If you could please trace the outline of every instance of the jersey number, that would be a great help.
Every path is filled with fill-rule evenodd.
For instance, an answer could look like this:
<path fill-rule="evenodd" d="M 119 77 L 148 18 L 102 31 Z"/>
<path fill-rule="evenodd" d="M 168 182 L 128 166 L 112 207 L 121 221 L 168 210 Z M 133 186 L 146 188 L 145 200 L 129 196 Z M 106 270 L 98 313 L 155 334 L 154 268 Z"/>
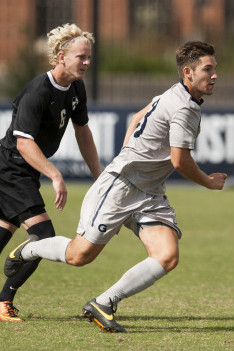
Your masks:
<path fill-rule="evenodd" d="M 152 105 L 152 108 L 145 114 L 143 123 L 141 124 L 139 123 L 137 127 L 140 126 L 140 129 L 138 130 L 134 133 L 134 137 L 137 138 L 142 134 L 146 126 L 148 117 L 149 117 L 156 108 L 157 104 L 158 104 L 159 100 L 155 101 Z"/>
<path fill-rule="evenodd" d="M 63 127 L 65 123 L 66 115 L 66 111 L 64 108 L 61 112 L 61 120 L 60 124 L 59 129 Z"/>

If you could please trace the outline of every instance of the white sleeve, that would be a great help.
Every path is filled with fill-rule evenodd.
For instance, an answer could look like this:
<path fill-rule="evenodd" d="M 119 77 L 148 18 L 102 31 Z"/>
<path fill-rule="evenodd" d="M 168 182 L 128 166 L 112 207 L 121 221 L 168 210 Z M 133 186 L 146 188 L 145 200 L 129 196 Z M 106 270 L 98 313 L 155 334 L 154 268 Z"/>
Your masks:
<path fill-rule="evenodd" d="M 34 140 L 33 136 L 30 135 L 22 132 L 20 131 L 14 130 L 13 133 L 13 135 L 16 135 L 24 137 L 30 139 Z"/>
<path fill-rule="evenodd" d="M 170 142 L 170 146 L 183 148 L 194 149 L 195 141 L 199 131 L 200 121 L 199 116 L 190 109 L 184 108 L 176 112 L 171 121 L 170 126 L 169 138 Z"/>

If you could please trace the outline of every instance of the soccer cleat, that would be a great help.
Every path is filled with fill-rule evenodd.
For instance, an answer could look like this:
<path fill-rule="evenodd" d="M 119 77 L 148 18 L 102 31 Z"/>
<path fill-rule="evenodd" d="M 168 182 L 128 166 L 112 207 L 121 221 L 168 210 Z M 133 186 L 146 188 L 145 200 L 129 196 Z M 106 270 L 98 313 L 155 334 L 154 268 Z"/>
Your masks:
<path fill-rule="evenodd" d="M 115 321 L 114 314 L 116 312 L 117 308 L 117 304 L 114 304 L 111 299 L 110 299 L 112 306 L 110 307 L 105 306 L 100 304 L 96 302 L 96 299 L 92 299 L 84 305 L 83 309 L 84 317 L 89 319 L 90 322 L 94 322 L 96 325 L 100 327 L 102 331 L 108 332 L 111 333 L 126 332 L 126 330 L 119 324 Z"/>
<path fill-rule="evenodd" d="M 13 306 L 12 301 L 0 301 L 0 321 L 20 322 L 23 322 L 23 320 L 18 317 L 16 313 L 18 313 L 18 309 L 17 309 Z"/>
<path fill-rule="evenodd" d="M 22 267 L 26 262 L 27 261 L 24 261 L 21 255 L 22 249 L 30 242 L 39 240 L 39 237 L 36 235 L 29 235 L 23 243 L 22 243 L 17 247 L 7 256 L 4 266 L 4 272 L 6 276 L 10 278 L 11 277 L 15 276 L 16 274 Z"/>

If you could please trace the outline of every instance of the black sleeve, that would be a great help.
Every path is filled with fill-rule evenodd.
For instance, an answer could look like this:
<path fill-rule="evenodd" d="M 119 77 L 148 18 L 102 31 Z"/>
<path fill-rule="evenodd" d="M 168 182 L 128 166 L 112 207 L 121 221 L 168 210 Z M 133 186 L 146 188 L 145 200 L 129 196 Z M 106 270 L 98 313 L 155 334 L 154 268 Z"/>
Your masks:
<path fill-rule="evenodd" d="M 80 126 L 86 125 L 88 123 L 89 117 L 88 119 L 87 104 L 87 99 L 85 86 L 83 81 L 81 80 L 80 80 L 73 83 L 74 85 L 74 89 L 76 90 L 76 94 L 78 98 L 78 103 L 75 109 L 72 114 L 71 118 L 74 123 Z"/>
<path fill-rule="evenodd" d="M 16 134 L 18 132 L 29 135 L 35 138 L 39 130 L 41 122 L 45 108 L 45 101 L 44 97 L 40 95 L 36 95 L 35 93 L 25 93 L 21 99 L 18 106 L 13 126 L 13 133 Z"/>

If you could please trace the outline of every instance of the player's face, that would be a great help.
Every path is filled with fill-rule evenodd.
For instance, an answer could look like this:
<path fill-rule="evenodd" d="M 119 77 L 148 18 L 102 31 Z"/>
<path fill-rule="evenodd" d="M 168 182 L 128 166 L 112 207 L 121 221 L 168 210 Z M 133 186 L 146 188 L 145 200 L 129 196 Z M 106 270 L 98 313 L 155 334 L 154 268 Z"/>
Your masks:
<path fill-rule="evenodd" d="M 76 40 L 71 46 L 70 50 L 64 56 L 64 64 L 65 72 L 69 81 L 71 82 L 78 79 L 82 79 L 85 73 L 90 65 L 91 55 L 91 45 L 82 40 Z"/>
<path fill-rule="evenodd" d="M 191 94 L 195 99 L 199 100 L 201 99 L 203 95 L 211 95 L 213 92 L 214 87 L 217 77 L 216 68 L 217 64 L 214 56 L 204 56 L 199 59 L 199 62 L 193 71 L 193 69 L 190 70 L 190 74 L 187 76 L 188 80 L 188 87 Z"/>

